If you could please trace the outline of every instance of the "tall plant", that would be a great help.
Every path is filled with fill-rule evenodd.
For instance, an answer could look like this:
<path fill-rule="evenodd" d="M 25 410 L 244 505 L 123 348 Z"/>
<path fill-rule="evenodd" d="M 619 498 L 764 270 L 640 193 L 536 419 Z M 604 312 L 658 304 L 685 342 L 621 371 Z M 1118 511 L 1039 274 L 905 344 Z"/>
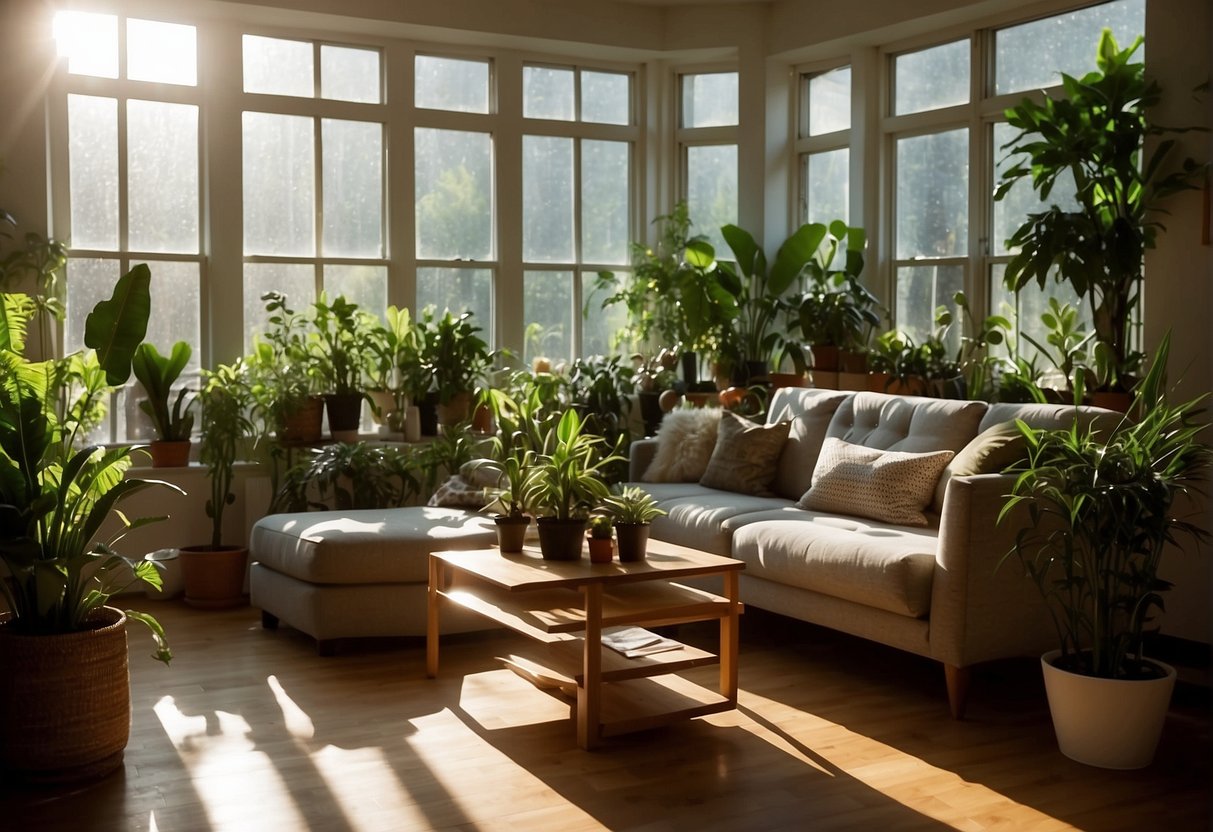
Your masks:
<path fill-rule="evenodd" d="M 200 461 L 207 467 L 211 488 L 211 495 L 205 506 L 206 515 L 212 520 L 211 549 L 222 549 L 222 527 L 225 508 L 235 502 L 235 495 L 232 489 L 235 461 L 246 438 L 253 435 L 253 426 L 249 420 L 248 412 L 251 404 L 251 395 L 242 360 L 238 359 L 233 365 L 222 365 L 206 373 L 205 383 L 200 394 L 202 405 Z"/>
<path fill-rule="evenodd" d="M 1143 41 L 1141 37 L 1122 51 L 1108 28 L 1102 31 L 1096 55 L 1097 70 L 1078 78 L 1062 74 L 1062 98 L 1026 99 L 1006 112 L 1008 123 L 1021 131 L 1003 147 L 1016 162 L 1004 173 L 994 198 L 1002 200 L 1017 182 L 1027 179 L 1043 201 L 1048 199 L 1057 185 L 1073 180 L 1076 210 L 1054 205 L 1030 216 L 1006 243 L 1011 250 L 1019 249 L 1005 268 L 1006 287 L 1017 292 L 1034 280 L 1043 290 L 1049 278 L 1068 283 L 1089 303 L 1097 338 L 1111 354 L 1112 374 L 1125 386 L 1142 358 L 1130 349 L 1130 331 L 1140 299 L 1144 252 L 1155 245 L 1162 202 L 1177 191 L 1194 187 L 1204 167 L 1188 157 L 1176 168 L 1166 164 L 1175 147 L 1175 138 L 1164 138 L 1146 155 L 1144 141 L 1181 132 L 1151 123 L 1147 113 L 1162 98 L 1158 83 L 1146 80 L 1143 63 L 1131 60 Z"/>

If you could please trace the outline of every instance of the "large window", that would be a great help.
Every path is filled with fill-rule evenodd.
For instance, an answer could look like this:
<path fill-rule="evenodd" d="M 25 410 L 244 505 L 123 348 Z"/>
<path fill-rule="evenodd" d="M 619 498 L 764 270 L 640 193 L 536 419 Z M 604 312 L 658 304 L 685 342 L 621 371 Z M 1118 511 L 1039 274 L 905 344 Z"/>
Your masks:
<path fill-rule="evenodd" d="M 799 104 L 799 125 L 797 143 L 800 175 L 798 217 L 801 222 L 829 222 L 839 219 L 850 222 L 850 182 L 851 70 L 848 65 L 821 72 L 802 73 L 800 77 Z"/>
<path fill-rule="evenodd" d="M 719 229 L 724 225 L 738 222 L 738 156 L 737 133 L 739 121 L 738 73 L 734 72 L 685 73 L 679 76 L 679 117 L 678 144 L 681 156 L 682 189 L 693 225 L 692 233 L 704 234 L 719 252 L 729 253 Z"/>

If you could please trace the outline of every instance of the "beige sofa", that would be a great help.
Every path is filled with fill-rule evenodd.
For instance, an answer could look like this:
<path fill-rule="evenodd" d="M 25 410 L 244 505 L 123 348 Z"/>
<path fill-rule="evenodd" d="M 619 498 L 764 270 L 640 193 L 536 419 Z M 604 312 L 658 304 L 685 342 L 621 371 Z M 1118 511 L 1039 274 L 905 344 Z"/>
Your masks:
<path fill-rule="evenodd" d="M 963 715 L 971 665 L 984 661 L 1043 652 L 1056 640 L 1054 628 L 1035 587 L 1015 560 L 1000 564 L 1020 524 L 1014 514 L 998 525 L 997 518 L 1014 478 L 998 473 L 958 476 L 945 469 L 923 527 L 891 525 L 859 516 L 799 509 L 796 502 L 811 485 L 820 447 L 827 436 L 881 450 L 920 452 L 946 449 L 958 452 L 989 428 L 1019 418 L 1038 428 L 1072 423 L 1076 409 L 1061 405 L 999 404 L 785 387 L 773 395 L 767 422 L 792 421 L 772 482 L 773 497 L 752 496 L 704 487 L 695 482 L 642 482 L 660 439 L 643 439 L 632 445 L 631 478 L 651 492 L 669 514 L 653 522 L 652 537 L 746 561 L 741 578 L 741 599 L 749 605 L 860 636 L 940 661 L 944 664 L 950 708 L 957 719 Z M 1083 408 L 1080 419 L 1117 418 L 1109 412 Z"/>

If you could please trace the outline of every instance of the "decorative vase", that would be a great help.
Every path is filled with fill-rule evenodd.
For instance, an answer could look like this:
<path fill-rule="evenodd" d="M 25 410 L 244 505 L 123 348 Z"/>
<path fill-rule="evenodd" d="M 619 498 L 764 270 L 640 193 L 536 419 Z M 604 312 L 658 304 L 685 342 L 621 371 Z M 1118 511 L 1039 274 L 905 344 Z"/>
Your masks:
<path fill-rule="evenodd" d="M 9 631 L 9 614 L 0 615 L 0 664 L 7 672 L 0 672 L 0 768 L 25 781 L 59 783 L 99 777 L 120 767 L 129 736 L 131 714 L 125 613 L 111 607 L 102 607 L 90 615 L 96 629 L 56 635 L 25 635 Z"/>
<path fill-rule="evenodd" d="M 188 467 L 192 442 L 188 439 L 175 441 L 158 440 L 150 443 L 149 451 L 153 468 Z"/>
<path fill-rule="evenodd" d="M 318 396 L 308 396 L 293 410 L 285 416 L 279 440 L 287 444 L 305 444 L 317 442 L 321 437 L 325 405 L 324 399 Z"/>
<path fill-rule="evenodd" d="M 538 526 L 541 554 L 544 559 L 556 561 L 574 561 L 581 558 L 587 523 L 584 519 L 560 519 L 553 517 L 541 517 L 536 520 Z"/>
<path fill-rule="evenodd" d="M 226 546 L 216 549 L 209 546 L 189 546 L 180 548 L 179 557 L 182 569 L 186 603 L 191 606 L 204 609 L 217 609 L 241 606 L 246 602 L 243 593 L 246 571 L 247 547 Z"/>
<path fill-rule="evenodd" d="M 1054 666 L 1062 651 L 1054 650 L 1042 656 L 1041 663 L 1050 710 L 1059 748 L 1064 755 L 1078 762 L 1107 769 L 1140 769 L 1151 763 L 1160 738 L 1176 677 L 1174 668 L 1154 660 L 1148 661 L 1164 672 L 1160 678 L 1139 680 L 1099 678 L 1070 672 Z"/>
<path fill-rule="evenodd" d="M 619 560 L 624 563 L 631 562 L 643 562 L 646 558 L 648 541 L 651 527 L 651 523 L 614 523 L 618 546 Z"/>
<path fill-rule="evenodd" d="M 530 523 L 530 518 L 525 516 L 521 517 L 514 517 L 506 515 L 498 515 L 494 519 L 497 529 L 499 551 L 506 553 L 519 553 L 523 551 L 526 534 Z"/>
<path fill-rule="evenodd" d="M 613 541 L 609 538 L 601 538 L 589 537 L 588 542 L 590 562 L 598 564 L 612 563 L 614 554 Z"/>
<path fill-rule="evenodd" d="M 356 442 L 358 438 L 363 396 L 359 393 L 326 394 L 325 399 L 326 410 L 328 414 L 330 434 L 335 441 L 346 442 Z"/>

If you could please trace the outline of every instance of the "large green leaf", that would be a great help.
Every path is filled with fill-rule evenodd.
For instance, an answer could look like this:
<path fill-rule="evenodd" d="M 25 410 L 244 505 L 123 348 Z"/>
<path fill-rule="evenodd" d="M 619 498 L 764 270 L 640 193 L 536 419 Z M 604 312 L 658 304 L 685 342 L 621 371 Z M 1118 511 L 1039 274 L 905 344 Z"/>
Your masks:
<path fill-rule="evenodd" d="M 138 264 L 119 279 L 109 300 L 99 302 L 86 319 L 84 344 L 96 351 L 99 363 L 105 372 L 108 383 L 114 386 L 124 384 L 130 376 L 132 360 L 136 349 L 145 337 L 150 310 L 150 271 L 146 264 Z"/>
<path fill-rule="evenodd" d="M 785 292 L 811 261 L 828 233 L 827 227 L 821 223 L 803 224 L 780 246 L 772 266 L 768 287 L 769 294 L 777 296 Z"/>
<path fill-rule="evenodd" d="M 0 349 L 20 354 L 24 351 L 25 339 L 29 320 L 33 317 L 37 308 L 32 298 L 23 293 L 2 293 L 0 297 Z"/>

